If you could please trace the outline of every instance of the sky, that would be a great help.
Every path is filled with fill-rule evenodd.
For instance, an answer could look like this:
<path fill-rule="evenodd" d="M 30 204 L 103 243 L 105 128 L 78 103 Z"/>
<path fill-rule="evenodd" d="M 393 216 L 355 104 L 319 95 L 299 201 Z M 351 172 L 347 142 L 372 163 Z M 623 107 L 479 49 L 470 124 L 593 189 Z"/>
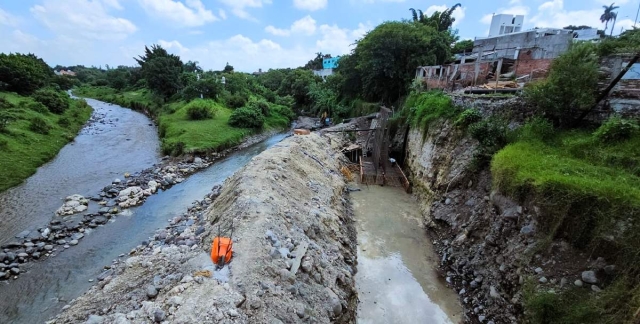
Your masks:
<path fill-rule="evenodd" d="M 411 19 L 409 8 L 420 9 L 429 14 L 437 10 L 441 11 L 457 2 L 445 0 L 177 0 L 0 0 L 0 52 L 34 53 L 51 65 L 68 65 L 102 66 L 135 65 L 134 57 L 143 53 L 145 45 L 158 44 L 185 60 L 197 61 L 203 69 L 221 70 L 228 61 L 237 71 L 253 72 L 259 69 L 294 67 L 303 65 L 318 52 L 340 55 L 350 53 L 354 42 L 383 21 Z M 604 29 L 604 24 L 599 21 L 604 5 L 609 5 L 613 0 L 459 0 L 463 6 L 453 13 L 456 20 L 454 26 L 462 40 L 487 36 L 492 14 L 525 14 L 525 29 L 537 27 L 552 27 L 561 28 L 568 25 L 587 25 Z M 618 0 L 614 3 L 619 6 L 614 35 L 633 27 L 640 0 Z"/>

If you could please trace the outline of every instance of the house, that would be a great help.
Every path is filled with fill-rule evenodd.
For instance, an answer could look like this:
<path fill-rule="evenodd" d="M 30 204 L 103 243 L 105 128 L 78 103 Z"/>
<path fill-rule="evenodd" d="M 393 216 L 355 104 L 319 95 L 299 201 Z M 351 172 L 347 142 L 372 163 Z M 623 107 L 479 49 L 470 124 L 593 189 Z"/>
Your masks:
<path fill-rule="evenodd" d="M 70 70 L 62 70 L 58 71 L 54 71 L 54 75 L 55 74 L 59 76 L 68 76 L 75 77 L 76 75 L 76 73 Z"/>
<path fill-rule="evenodd" d="M 494 15 L 491 28 L 488 37 L 475 37 L 472 54 L 458 56 L 454 62 L 443 65 L 418 67 L 416 71 L 416 79 L 425 83 L 428 88 L 447 89 L 454 89 L 458 87 L 474 87 L 486 84 L 490 81 L 495 82 L 497 87 L 499 79 L 523 82 L 545 77 L 552 61 L 567 50 L 575 36 L 574 31 L 561 29 L 543 28 L 522 31 L 521 27 L 525 16 Z"/>
<path fill-rule="evenodd" d="M 338 57 L 327 58 L 323 59 L 323 69 L 319 70 L 315 70 L 313 71 L 314 75 L 322 77 L 324 79 L 329 76 L 333 74 L 333 69 L 337 68 L 339 60 L 340 60 L 340 56 L 336 56 Z"/>

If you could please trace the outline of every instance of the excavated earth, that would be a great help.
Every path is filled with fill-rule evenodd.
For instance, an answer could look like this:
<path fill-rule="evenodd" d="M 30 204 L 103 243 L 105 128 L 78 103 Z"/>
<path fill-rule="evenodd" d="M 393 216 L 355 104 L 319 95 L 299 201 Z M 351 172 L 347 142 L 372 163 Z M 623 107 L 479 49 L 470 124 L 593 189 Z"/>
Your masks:
<path fill-rule="evenodd" d="M 115 265 L 98 278 L 99 282 L 82 296 L 69 303 L 51 323 L 303 323 L 354 323 L 357 298 L 354 281 L 356 266 L 355 227 L 350 217 L 344 177 L 339 171 L 344 159 L 338 148 L 343 145 L 336 137 L 312 135 L 291 137 L 259 155 L 225 182 L 221 191 L 217 188 L 201 202 L 197 202 L 188 214 L 177 217 L 173 224 L 187 224 L 161 230 L 146 244 L 132 250 L 128 259 Z M 234 255 L 230 264 L 221 269 L 216 269 L 210 259 L 210 244 L 219 231 L 225 235 L 230 235 L 233 227 Z"/>

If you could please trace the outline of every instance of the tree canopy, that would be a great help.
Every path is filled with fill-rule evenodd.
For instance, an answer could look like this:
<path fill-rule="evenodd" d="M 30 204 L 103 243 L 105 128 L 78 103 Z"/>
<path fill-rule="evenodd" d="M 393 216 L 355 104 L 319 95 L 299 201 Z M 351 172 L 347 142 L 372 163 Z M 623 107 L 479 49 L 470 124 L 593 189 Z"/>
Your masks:
<path fill-rule="evenodd" d="M 141 67 L 142 75 L 146 81 L 147 87 L 154 92 L 166 99 L 177 93 L 181 88 L 180 77 L 183 71 L 183 64 L 179 57 L 173 54 L 168 54 L 166 50 L 159 45 L 154 45 L 150 48 L 145 46 L 145 55 L 135 59 Z"/>
<path fill-rule="evenodd" d="M 20 94 L 27 95 L 32 93 L 48 84 L 50 80 L 54 75 L 53 71 L 44 61 L 33 54 L 6 54 L 0 53 L 0 87 L 2 83 L 6 84 L 6 89 Z"/>

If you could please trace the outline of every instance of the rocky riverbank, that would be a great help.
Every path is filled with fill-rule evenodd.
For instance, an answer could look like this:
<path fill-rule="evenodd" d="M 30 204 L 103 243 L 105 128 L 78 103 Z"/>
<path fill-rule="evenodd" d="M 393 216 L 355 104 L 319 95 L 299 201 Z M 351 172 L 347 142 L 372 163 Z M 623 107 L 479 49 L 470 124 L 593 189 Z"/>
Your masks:
<path fill-rule="evenodd" d="M 339 169 L 344 158 L 337 149 L 341 144 L 338 140 L 312 135 L 291 137 L 256 157 L 246 166 L 225 182 L 222 192 L 217 187 L 201 201 L 196 202 L 186 213 L 173 219 L 168 227 L 157 232 L 155 236 L 132 251 L 126 260 L 116 261 L 98 278 L 100 282 L 84 295 L 71 302 L 51 323 L 150 323 L 154 322 L 199 323 L 292 323 L 303 322 L 326 323 L 332 322 L 349 323 L 354 321 L 356 297 L 353 278 L 355 271 L 355 230 L 348 212 L 348 203 L 344 196 L 346 183 Z M 209 257 L 211 241 L 221 227 L 222 233 L 230 234 L 233 225 L 234 256 L 230 265 L 216 270 Z"/>
<path fill-rule="evenodd" d="M 198 171 L 208 167 L 216 161 L 235 151 L 248 147 L 274 134 L 264 133 L 249 138 L 239 146 L 217 153 L 202 157 L 188 156 L 180 158 L 173 158 L 165 157 L 162 162 L 150 168 L 132 174 L 124 173 L 122 179 L 116 179 L 109 185 L 103 188 L 99 195 L 92 197 L 85 197 L 81 195 L 73 195 L 66 198 L 63 204 L 54 214 L 49 224 L 32 231 L 25 230 L 17 235 L 14 241 L 2 245 L 0 255 L 0 280 L 18 279 L 20 274 L 29 270 L 29 263 L 34 261 L 56 256 L 63 251 L 81 243 L 87 232 L 97 230 L 114 218 L 129 214 L 126 209 L 143 204 L 147 197 L 161 190 L 166 190 Z"/>

